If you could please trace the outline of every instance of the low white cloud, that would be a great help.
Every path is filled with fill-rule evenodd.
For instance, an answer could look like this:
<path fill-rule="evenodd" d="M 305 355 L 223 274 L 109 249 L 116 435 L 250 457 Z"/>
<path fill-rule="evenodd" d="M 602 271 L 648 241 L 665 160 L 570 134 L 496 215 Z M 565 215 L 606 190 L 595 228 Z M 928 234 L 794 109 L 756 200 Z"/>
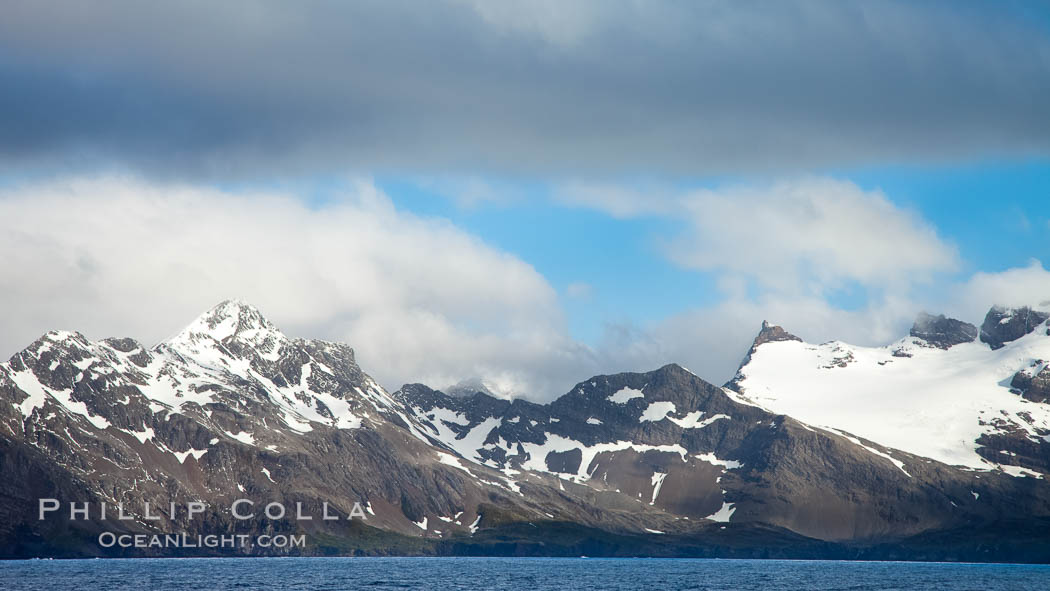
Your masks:
<path fill-rule="evenodd" d="M 685 231 L 664 240 L 664 252 L 673 261 L 686 268 L 719 273 L 722 285 L 739 287 L 748 279 L 767 291 L 816 295 L 854 283 L 899 291 L 930 280 L 935 273 L 953 271 L 959 263 L 955 247 L 938 237 L 936 230 L 917 213 L 894 204 L 879 190 L 866 191 L 852 182 L 825 177 L 808 177 L 769 184 L 730 185 L 714 189 L 678 191 L 658 186 L 645 187 L 573 181 L 559 185 L 551 191 L 555 200 L 564 205 L 589 208 L 623 219 L 645 216 L 665 217 L 685 224 Z"/>
<path fill-rule="evenodd" d="M 1012 268 L 997 272 L 977 272 L 966 281 L 951 291 L 953 295 L 948 304 L 950 311 L 959 317 L 979 324 L 991 305 L 1000 305 L 1014 307 L 1029 305 L 1036 306 L 1050 301 L 1050 273 L 1039 260 L 1032 259 L 1027 266 Z"/>
<path fill-rule="evenodd" d="M 956 249 L 939 238 L 934 228 L 917 214 L 893 204 L 879 191 L 866 191 L 848 181 L 815 177 L 758 187 L 744 186 L 698 191 L 683 198 L 683 213 L 687 215 L 691 230 L 668 246 L 669 257 L 686 267 L 747 276 L 768 289 L 785 292 L 818 294 L 853 283 L 894 290 L 930 280 L 933 273 L 953 270 L 957 264 Z"/>
<path fill-rule="evenodd" d="M 408 381 L 423 381 L 440 387 L 471 376 L 483 376 L 506 392 L 527 393 L 540 399 L 560 393 L 589 369 L 589 350 L 567 338 L 556 292 L 530 265 L 485 243 L 442 220 L 423 218 L 398 210 L 369 182 L 356 182 L 340 200 L 315 208 L 292 196 L 280 194 L 240 194 L 189 186 L 155 185 L 132 178 L 109 177 L 46 182 L 0 190 L 0 307 L 7 311 L 0 320 L 0 349 L 10 355 L 49 329 L 78 329 L 92 338 L 130 335 L 150 344 L 167 337 L 220 300 L 235 297 L 249 301 L 291 335 L 344 341 L 355 347 L 360 364 L 390 388 Z"/>

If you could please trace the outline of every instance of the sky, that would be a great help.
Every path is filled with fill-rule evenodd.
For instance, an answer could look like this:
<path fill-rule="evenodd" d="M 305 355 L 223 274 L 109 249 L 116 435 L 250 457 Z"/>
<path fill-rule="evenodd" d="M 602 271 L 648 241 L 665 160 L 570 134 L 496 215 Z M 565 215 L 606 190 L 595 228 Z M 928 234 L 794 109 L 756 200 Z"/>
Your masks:
<path fill-rule="evenodd" d="M 75 329 L 94 339 L 125 335 L 156 344 L 224 298 L 249 301 L 289 335 L 348 342 L 363 368 L 391 390 L 417 380 L 439 388 L 479 377 L 499 394 L 548 401 L 595 374 L 649 370 L 674 361 L 719 384 L 731 377 L 764 319 L 810 340 L 883 345 L 903 336 L 920 310 L 980 323 L 989 306 L 1036 304 L 1050 300 L 1050 9 L 1039 2 L 873 2 L 566 1 L 303 2 L 242 1 L 151 4 L 116 2 L 11 2 L 0 20 L 0 307 L 0 358 L 13 354 L 50 329 Z"/>

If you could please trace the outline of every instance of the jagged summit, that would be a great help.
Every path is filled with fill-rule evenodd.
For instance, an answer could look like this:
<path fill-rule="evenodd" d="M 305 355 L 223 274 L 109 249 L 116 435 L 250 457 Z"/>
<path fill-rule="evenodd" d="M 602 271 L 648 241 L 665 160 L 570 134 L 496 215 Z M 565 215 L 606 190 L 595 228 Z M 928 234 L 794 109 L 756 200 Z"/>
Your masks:
<path fill-rule="evenodd" d="M 788 332 L 780 326 L 772 324 L 764 319 L 760 330 L 753 344 L 756 346 L 767 342 L 786 341 L 802 341 L 802 339 Z"/>
<path fill-rule="evenodd" d="M 910 336 L 921 339 L 929 344 L 942 349 L 947 349 L 955 345 L 974 341 L 978 335 L 978 330 L 975 325 L 952 318 L 948 318 L 942 314 L 934 316 L 925 312 L 920 312 L 915 321 L 910 331 Z"/>
<path fill-rule="evenodd" d="M 1007 343 L 1014 341 L 1032 332 L 1050 318 L 1050 312 L 1034 309 L 1029 306 L 1011 308 L 997 305 L 992 307 L 985 317 L 980 330 L 980 341 L 989 345 L 993 350 L 1001 348 Z"/>
<path fill-rule="evenodd" d="M 175 336 L 161 344 L 176 351 L 197 355 L 208 349 L 219 347 L 241 356 L 257 355 L 263 358 L 272 360 L 278 357 L 281 349 L 289 344 L 290 340 L 255 307 L 241 300 L 229 299 L 221 302 L 201 315 Z"/>
<path fill-rule="evenodd" d="M 749 364 L 752 357 L 760 345 L 771 342 L 786 341 L 797 341 L 801 343 L 802 339 L 788 332 L 780 326 L 772 324 L 764 319 L 759 332 L 756 336 L 749 350 L 741 362 L 738 371 Z"/>
<path fill-rule="evenodd" d="M 219 341 L 232 337 L 257 332 L 269 332 L 280 333 L 276 326 L 267 320 L 257 308 L 246 302 L 236 299 L 229 299 L 221 302 L 202 314 L 171 340 L 175 340 L 182 336 L 191 336 L 206 335 Z"/>

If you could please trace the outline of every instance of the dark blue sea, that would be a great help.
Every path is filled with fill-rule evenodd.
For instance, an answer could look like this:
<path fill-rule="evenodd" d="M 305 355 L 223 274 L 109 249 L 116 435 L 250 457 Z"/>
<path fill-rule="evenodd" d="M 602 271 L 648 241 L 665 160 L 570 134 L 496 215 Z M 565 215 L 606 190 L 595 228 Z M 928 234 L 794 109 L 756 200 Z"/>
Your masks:
<path fill-rule="evenodd" d="M 399 589 L 498 589 L 534 591 L 575 589 L 586 590 L 642 589 L 675 591 L 716 589 L 777 591 L 926 589 L 990 591 L 1050 589 L 1050 566 L 983 564 L 677 559 L 443 558 L 218 558 L 212 559 L 39 560 L 27 561 L 0 561 L 0 589 L 7 591 L 137 591 L 151 589 L 316 591 L 358 589 L 376 590 Z"/>

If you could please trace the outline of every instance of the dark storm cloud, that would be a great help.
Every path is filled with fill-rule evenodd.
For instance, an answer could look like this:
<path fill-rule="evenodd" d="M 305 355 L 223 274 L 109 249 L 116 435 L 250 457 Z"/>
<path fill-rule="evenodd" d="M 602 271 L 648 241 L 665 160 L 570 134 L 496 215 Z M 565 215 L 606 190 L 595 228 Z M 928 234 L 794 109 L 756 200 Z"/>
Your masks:
<path fill-rule="evenodd" d="M 0 21 L 0 167 L 125 165 L 154 174 L 219 177 L 345 170 L 423 173 L 439 171 L 553 175 L 624 173 L 704 174 L 1044 154 L 1050 152 L 1050 48 L 1046 11 L 1033 4 L 785 2 L 524 2 L 511 4 L 481 1 L 310 3 L 270 2 L 6 2 Z"/>

